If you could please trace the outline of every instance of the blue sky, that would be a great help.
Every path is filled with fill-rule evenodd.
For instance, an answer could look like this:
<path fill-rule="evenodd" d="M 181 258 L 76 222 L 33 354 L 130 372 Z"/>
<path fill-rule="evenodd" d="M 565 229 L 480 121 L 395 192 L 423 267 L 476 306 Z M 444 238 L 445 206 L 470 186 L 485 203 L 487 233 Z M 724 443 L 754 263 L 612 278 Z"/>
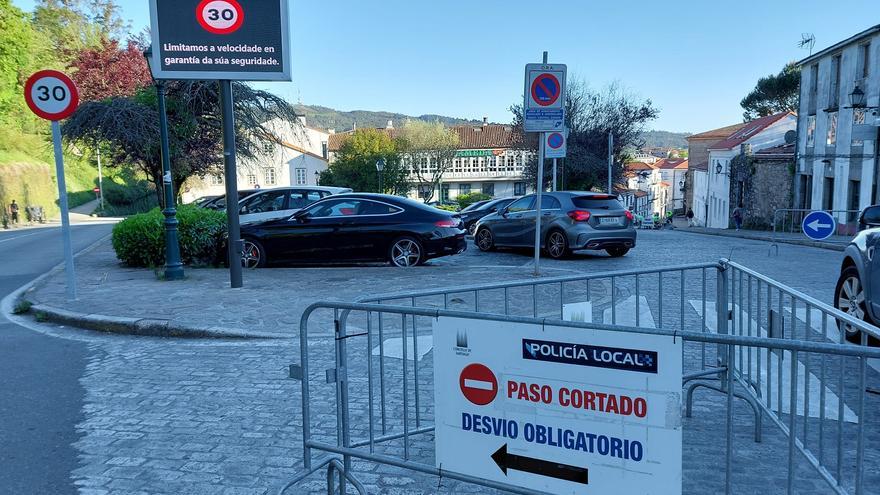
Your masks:
<path fill-rule="evenodd" d="M 679 0 L 622 0 L 614 2 L 564 0 L 536 3 L 523 0 L 447 0 L 435 2 L 404 0 L 339 1 L 291 0 L 293 82 L 260 85 L 292 100 L 344 110 L 385 110 L 413 115 L 438 114 L 503 122 L 511 120 L 507 108 L 522 98 L 523 64 L 540 61 L 542 50 L 549 51 L 551 62 L 566 63 L 571 74 L 598 88 L 616 80 L 643 97 L 651 99 L 660 110 L 660 117 L 650 125 L 657 130 L 698 132 L 742 121 L 739 103 L 760 76 L 776 72 L 788 61 L 803 58 L 808 53 L 796 46 L 804 31 L 815 34 L 817 51 L 877 23 L 876 0 L 838 0 L 834 2 L 807 0 L 743 0 L 723 3 Z M 118 0 L 136 32 L 149 25 L 147 0 Z M 33 0 L 12 0 L 26 11 L 33 8 Z"/>

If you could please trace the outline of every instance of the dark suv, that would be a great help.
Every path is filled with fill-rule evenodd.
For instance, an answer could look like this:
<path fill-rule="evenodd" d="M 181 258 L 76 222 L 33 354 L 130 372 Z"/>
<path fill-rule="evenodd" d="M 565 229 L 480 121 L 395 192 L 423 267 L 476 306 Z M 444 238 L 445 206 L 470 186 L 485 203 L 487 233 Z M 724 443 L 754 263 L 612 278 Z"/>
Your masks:
<path fill-rule="evenodd" d="M 880 324 L 880 204 L 865 209 L 860 216 L 860 225 L 861 231 L 847 246 L 835 292 L 834 307 L 855 317 L 875 325 Z M 846 324 L 844 328 L 847 340 L 856 342 L 860 340 L 859 332 Z"/>

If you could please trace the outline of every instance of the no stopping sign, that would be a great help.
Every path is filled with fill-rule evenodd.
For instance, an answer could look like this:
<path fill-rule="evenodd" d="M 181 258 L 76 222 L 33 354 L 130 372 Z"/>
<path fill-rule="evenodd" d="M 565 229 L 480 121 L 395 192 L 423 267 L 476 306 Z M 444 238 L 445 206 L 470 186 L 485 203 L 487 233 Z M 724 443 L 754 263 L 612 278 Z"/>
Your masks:
<path fill-rule="evenodd" d="M 206 31 L 215 34 L 229 34 L 234 32 L 240 28 L 244 20 L 244 10 L 237 0 L 203 0 L 198 5 L 196 9 L 196 16 L 199 23 Z"/>
<path fill-rule="evenodd" d="M 25 85 L 25 99 L 28 106 L 35 114 L 44 119 L 54 121 L 61 120 L 68 117 L 75 111 L 80 99 L 76 86 L 68 76 L 61 72 L 53 70 L 43 70 L 35 73 L 28 79 Z"/>

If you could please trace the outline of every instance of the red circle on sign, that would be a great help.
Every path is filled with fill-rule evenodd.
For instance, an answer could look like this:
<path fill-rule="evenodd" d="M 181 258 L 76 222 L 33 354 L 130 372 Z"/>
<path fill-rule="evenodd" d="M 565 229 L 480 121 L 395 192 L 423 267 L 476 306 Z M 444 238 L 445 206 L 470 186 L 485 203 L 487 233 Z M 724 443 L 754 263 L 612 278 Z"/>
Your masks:
<path fill-rule="evenodd" d="M 547 142 L 548 146 L 554 149 L 560 149 L 564 143 L 564 137 L 561 133 L 555 132 L 557 133 L 551 133 L 548 135 Z"/>
<path fill-rule="evenodd" d="M 54 121 L 61 120 L 70 116 L 77 108 L 79 101 L 78 91 L 73 81 L 64 73 L 53 70 L 41 70 L 29 77 L 25 85 L 24 94 L 27 105 L 35 114 L 44 119 Z M 64 105 L 60 108 L 52 109 L 43 104 L 41 96 L 34 99 L 33 91 L 35 86 L 39 89 L 45 86 L 38 85 L 40 81 L 46 79 L 52 82 L 60 82 L 60 85 L 56 84 L 50 89 L 47 84 L 45 92 L 46 102 L 51 106 L 57 106 L 59 101 Z M 58 98 L 60 87 L 64 92 L 64 98 Z"/>
<path fill-rule="evenodd" d="M 475 363 L 467 366 L 463 369 L 460 375 L 460 388 L 464 396 L 473 404 L 482 406 L 491 403 L 497 395 L 498 389 L 497 379 L 492 371 L 487 367 L 481 364 Z"/>
<path fill-rule="evenodd" d="M 558 79 L 552 73 L 544 73 L 535 78 L 531 87 L 531 95 L 534 102 L 541 106 L 548 106 L 554 104 L 558 99 L 561 93 L 561 87 Z M 539 88 L 546 93 L 546 96 L 539 96 L 537 92 Z"/>
<path fill-rule="evenodd" d="M 244 12 L 242 7 L 237 0 L 202 0 L 198 5 L 196 9 L 196 16 L 199 23 L 205 30 L 211 33 L 224 35 L 233 33 L 241 27 L 244 19 Z M 217 9 L 207 9 L 210 5 L 215 3 L 220 4 L 225 4 L 229 7 L 223 10 Z M 234 19 L 225 19 L 224 14 L 229 11 L 233 12 Z M 233 21 L 231 25 L 225 26 L 228 21 Z"/>

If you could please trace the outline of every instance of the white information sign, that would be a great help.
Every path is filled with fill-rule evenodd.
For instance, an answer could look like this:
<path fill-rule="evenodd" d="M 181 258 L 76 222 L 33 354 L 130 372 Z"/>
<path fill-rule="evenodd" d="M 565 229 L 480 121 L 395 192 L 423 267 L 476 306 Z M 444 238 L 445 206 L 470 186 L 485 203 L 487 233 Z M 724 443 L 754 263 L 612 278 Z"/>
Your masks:
<path fill-rule="evenodd" d="M 682 472 L 681 388 L 682 366 L 682 341 L 671 337 L 455 318 L 440 318 L 434 321 L 433 332 L 435 344 L 436 466 L 441 469 L 553 494 L 681 494 Z"/>
<path fill-rule="evenodd" d="M 563 64 L 527 64 L 525 68 L 524 98 L 523 115 L 524 131 L 529 132 L 562 131 L 564 123 L 565 95 L 567 67 Z"/>
<path fill-rule="evenodd" d="M 544 148 L 546 159 L 566 158 L 567 140 L 567 131 L 563 131 L 544 132 L 545 145 Z"/>

